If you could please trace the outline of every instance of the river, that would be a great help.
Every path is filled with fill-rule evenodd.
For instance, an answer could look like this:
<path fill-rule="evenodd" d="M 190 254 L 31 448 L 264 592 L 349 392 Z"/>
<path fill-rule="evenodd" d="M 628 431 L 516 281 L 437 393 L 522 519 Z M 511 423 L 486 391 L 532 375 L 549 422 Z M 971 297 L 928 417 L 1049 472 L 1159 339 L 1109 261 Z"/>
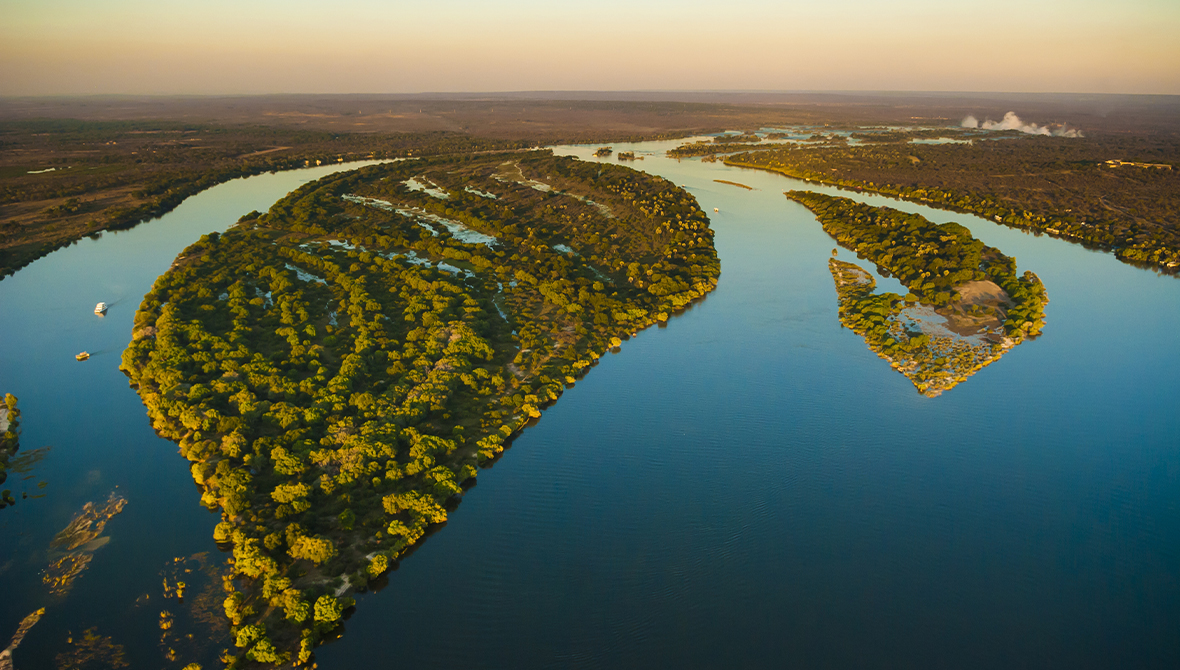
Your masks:
<path fill-rule="evenodd" d="M 778 175 L 662 156 L 675 141 L 613 146 L 644 157 L 633 166 L 685 185 L 711 217 L 723 271 L 717 291 L 666 325 L 639 333 L 573 387 L 470 489 L 448 522 L 393 572 L 381 592 L 362 595 L 341 639 L 317 650 L 320 668 L 381 667 L 547 668 L 552 667 L 1174 667 L 1180 663 L 1180 410 L 1175 380 L 1180 377 L 1180 281 L 1119 263 L 1111 255 L 1001 227 L 978 218 L 860 194 L 855 198 L 960 223 L 1040 276 L 1049 293 L 1045 333 L 936 399 L 925 398 L 838 322 L 835 290 L 826 265 L 834 244 L 808 211 L 781 195 L 802 183 Z M 151 432 L 143 408 L 117 367 L 138 300 L 181 248 L 249 210 L 263 208 L 316 172 L 301 171 L 232 182 L 194 197 L 159 221 L 56 252 L 0 283 L 0 390 L 18 394 L 24 414 L 22 450 L 54 446 L 32 473 L 47 495 L 2 511 L 0 638 L 36 606 L 49 608 L 17 653 L 17 668 L 51 667 L 67 636 L 92 627 L 122 646 L 133 667 L 161 667 L 160 610 L 177 613 L 177 632 L 205 630 L 181 617 L 176 599 L 161 600 L 161 581 L 174 558 L 208 552 L 210 562 L 223 560 L 210 539 L 215 516 L 201 507 L 185 461 Z M 110 537 L 65 599 L 48 599 L 39 579 L 49 540 L 87 500 L 102 501 L 116 485 L 129 504 L 106 525 Z M 594 147 L 559 147 L 556 152 L 591 160 Z M 98 299 L 113 304 L 107 318 L 89 314 Z M 72 354 L 88 348 L 96 357 L 78 364 Z"/>

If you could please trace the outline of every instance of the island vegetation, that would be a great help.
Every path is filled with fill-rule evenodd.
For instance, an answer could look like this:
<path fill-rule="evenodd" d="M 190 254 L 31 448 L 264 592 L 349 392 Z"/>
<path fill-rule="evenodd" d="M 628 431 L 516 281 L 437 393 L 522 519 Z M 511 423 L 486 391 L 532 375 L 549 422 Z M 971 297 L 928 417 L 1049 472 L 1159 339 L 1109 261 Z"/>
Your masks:
<path fill-rule="evenodd" d="M 714 137 L 712 141 L 716 144 L 743 143 L 754 143 L 761 142 L 762 138 L 755 133 L 746 131 L 742 133 L 734 134 L 724 134 Z"/>
<path fill-rule="evenodd" d="M 742 188 L 746 190 L 755 190 L 753 187 L 737 182 L 726 180 L 718 179 L 714 179 L 713 182 L 723 184 L 730 185 Z"/>
<path fill-rule="evenodd" d="M 591 163 L 534 152 L 435 157 L 365 167 L 306 184 L 263 214 L 252 213 L 223 235 L 209 234 L 184 252 L 144 298 L 122 363 L 159 434 L 177 442 L 208 507 L 222 510 L 214 539 L 232 547 L 232 577 L 226 577 L 224 606 L 238 650 L 228 657 L 231 665 L 308 663 L 314 647 L 339 623 L 355 592 L 383 574 L 450 511 L 478 468 L 494 462 L 512 438 L 605 353 L 639 330 L 665 320 L 716 286 L 719 267 L 707 218 L 689 194 L 663 179 L 611 164 Z"/>
<path fill-rule="evenodd" d="M 19 425 L 20 411 L 17 407 L 18 399 L 13 394 L 5 394 L 4 406 L 0 408 L 0 486 L 6 482 L 11 461 L 19 449 Z M 3 489 L 0 493 L 0 509 L 17 502 L 10 489 Z"/>
<path fill-rule="evenodd" d="M 936 224 L 920 216 L 884 207 L 872 207 L 850 199 L 802 191 L 789 191 L 786 196 L 813 211 L 827 233 L 841 245 L 874 264 L 884 276 L 894 276 L 910 291 L 905 296 L 875 292 L 876 283 L 871 274 L 854 264 L 830 258 L 829 266 L 836 284 L 841 322 L 865 339 L 870 348 L 911 380 L 923 395 L 934 397 L 955 386 L 1023 341 L 1040 335 L 1044 325 L 1044 307 L 1048 300 L 1043 284 L 1031 271 L 1018 276 L 1015 260 L 975 239 L 966 228 L 954 223 Z"/>
<path fill-rule="evenodd" d="M 667 157 L 678 159 L 700 157 L 708 157 L 750 151 L 750 143 L 728 142 L 717 142 L 723 140 L 724 136 L 713 139 L 687 143 L 671 149 L 666 152 Z"/>
<path fill-rule="evenodd" d="M 945 209 L 976 214 L 1004 225 L 1053 236 L 1110 251 L 1125 262 L 1169 272 L 1180 272 L 1180 171 L 1164 168 L 1124 167 L 1121 162 L 1170 166 L 1180 163 L 1180 144 L 1173 138 L 1154 136 L 1066 138 L 1023 135 L 1011 130 L 998 139 L 962 144 L 915 144 L 894 142 L 862 146 L 822 147 L 779 146 L 769 150 L 731 154 L 723 160 L 727 165 L 768 170 L 814 182 L 882 194 Z"/>

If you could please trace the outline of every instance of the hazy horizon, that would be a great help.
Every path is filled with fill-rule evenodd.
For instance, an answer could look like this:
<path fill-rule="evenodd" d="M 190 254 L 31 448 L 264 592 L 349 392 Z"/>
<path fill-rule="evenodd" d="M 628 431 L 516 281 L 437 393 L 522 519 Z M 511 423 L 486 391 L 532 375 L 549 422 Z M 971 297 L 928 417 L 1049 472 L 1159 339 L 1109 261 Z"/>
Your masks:
<path fill-rule="evenodd" d="M 662 96 L 668 100 L 680 102 L 684 96 L 706 97 L 711 96 L 749 96 L 754 97 L 797 96 L 929 97 L 934 99 L 956 97 L 992 97 L 1008 100 L 1026 97 L 1030 100 L 1089 97 L 1166 98 L 1180 97 L 1180 93 L 1131 93 L 1091 91 L 1043 91 L 899 89 L 745 89 L 736 88 L 663 89 L 637 88 L 633 89 L 528 89 L 506 90 L 431 90 L 400 92 L 364 91 L 335 92 L 307 91 L 224 93 L 220 92 L 198 93 L 134 93 L 112 92 L 86 93 L 44 93 L 12 94 L 0 91 L 0 99 L 35 98 L 154 99 L 217 98 L 294 98 L 303 97 L 447 100 L 512 99 L 531 100 L 592 100 L 600 97 L 604 100 L 661 101 L 651 96 Z"/>
<path fill-rule="evenodd" d="M 975 6 L 906 0 L 885 7 L 862 0 L 841 0 L 821 6 L 741 0 L 725 4 L 723 13 L 705 2 L 586 2 L 555 4 L 518 0 L 493 5 L 463 0 L 388 5 L 367 0 L 348 0 L 328 7 L 305 2 L 232 3 L 219 0 L 192 6 L 124 0 L 98 5 L 72 0 L 3 0 L 6 21 L 0 28 L 0 96 L 89 95 L 441 94 L 554 91 L 965 92 L 1127 94 L 1180 94 L 1180 3 L 1140 0 L 1117 5 L 1094 1 L 1026 4 L 1008 0 Z"/>

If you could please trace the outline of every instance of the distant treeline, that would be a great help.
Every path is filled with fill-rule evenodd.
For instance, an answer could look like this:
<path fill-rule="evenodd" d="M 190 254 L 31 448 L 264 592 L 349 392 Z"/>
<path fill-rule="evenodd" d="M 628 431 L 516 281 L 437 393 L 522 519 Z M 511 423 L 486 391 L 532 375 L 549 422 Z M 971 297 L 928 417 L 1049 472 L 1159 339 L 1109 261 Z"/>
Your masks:
<path fill-rule="evenodd" d="M 977 214 L 1005 225 L 1051 235 L 1112 251 L 1123 261 L 1173 272 L 1180 267 L 1180 170 L 1129 166 L 1113 167 L 1106 161 L 1114 159 L 1174 166 L 1180 165 L 1180 141 L 1168 137 L 1072 138 L 1022 136 L 966 144 L 890 144 L 861 146 L 804 148 L 788 146 L 731 155 L 724 160 L 727 165 L 772 170 L 796 178 L 858 190 L 870 191 L 947 209 Z"/>

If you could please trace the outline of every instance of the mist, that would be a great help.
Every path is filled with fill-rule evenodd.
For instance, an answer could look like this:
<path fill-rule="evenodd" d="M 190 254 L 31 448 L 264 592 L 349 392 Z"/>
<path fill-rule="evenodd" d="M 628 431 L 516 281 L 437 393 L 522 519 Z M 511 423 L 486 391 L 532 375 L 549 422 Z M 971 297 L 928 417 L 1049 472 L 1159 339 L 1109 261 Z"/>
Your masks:
<path fill-rule="evenodd" d="M 985 120 L 982 125 L 974 115 L 967 115 L 960 124 L 963 128 L 977 128 L 987 130 L 1016 130 L 1026 134 L 1073 138 L 1085 137 L 1080 130 L 1069 128 L 1065 125 L 1047 125 L 1041 126 L 1035 123 L 1025 123 L 1014 111 L 1008 111 L 1000 121 Z"/>

